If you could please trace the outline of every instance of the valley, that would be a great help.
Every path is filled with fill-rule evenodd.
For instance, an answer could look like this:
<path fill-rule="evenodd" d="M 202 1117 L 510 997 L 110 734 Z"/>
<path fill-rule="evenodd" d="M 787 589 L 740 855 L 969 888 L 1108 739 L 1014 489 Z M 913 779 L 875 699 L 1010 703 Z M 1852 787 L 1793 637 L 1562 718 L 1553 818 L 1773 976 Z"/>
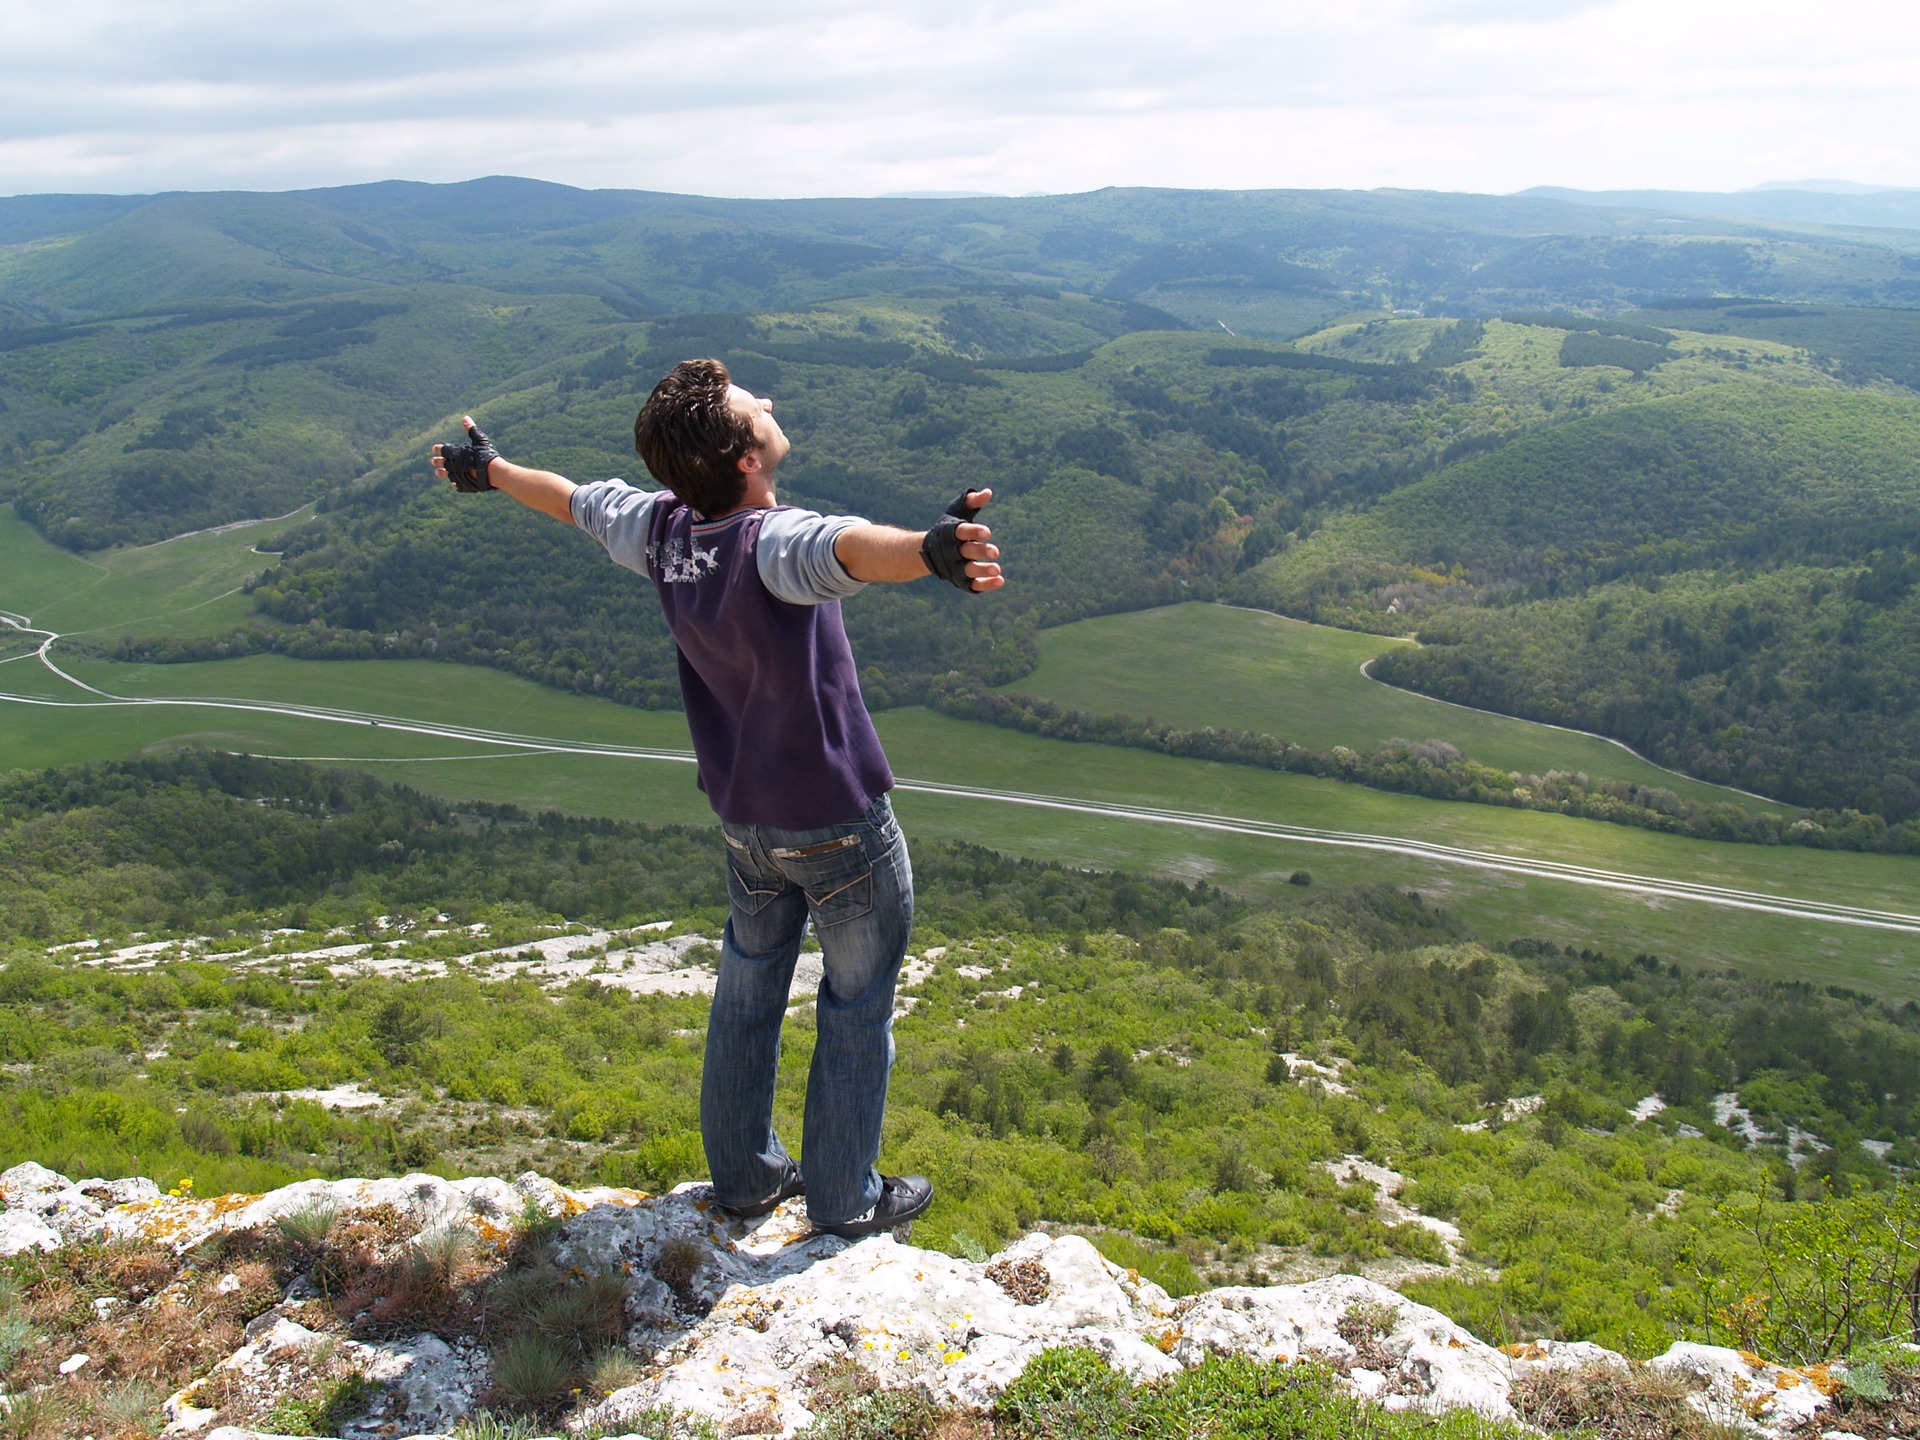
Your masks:
<path fill-rule="evenodd" d="M 257 195 L 0 202 L 0 1163 L 151 1177 L 186 1194 L 265 1190 L 312 1176 L 511 1173 L 658 1191 L 704 1175 L 696 1099 L 724 873 L 650 587 L 567 528 L 431 481 L 425 450 L 472 410 L 511 456 L 585 479 L 644 475 L 628 444 L 636 399 L 678 358 L 721 355 L 795 438 L 781 500 L 918 528 L 961 488 L 989 482 L 1010 585 L 991 597 L 873 586 L 845 617 L 912 841 L 920 907 L 899 1012 L 885 1154 L 940 1186 L 919 1242 L 980 1259 L 1031 1229 L 1078 1236 L 1173 1292 L 1350 1270 L 1383 1277 L 1486 1337 L 1592 1339 L 1641 1357 L 1688 1337 L 1814 1362 L 1792 1319 L 1819 1306 L 1829 1255 L 1886 1277 L 1911 1274 L 1911 1184 L 1920 1156 L 1920 310 L 1920 236 L 1552 197 L 1122 191 L 1016 200 L 751 202 L 491 181 Z M 796 1134 L 813 1025 L 804 955 L 775 1113 Z M 1905 1293 L 1889 1280 L 1859 1319 L 1890 1334 Z"/>

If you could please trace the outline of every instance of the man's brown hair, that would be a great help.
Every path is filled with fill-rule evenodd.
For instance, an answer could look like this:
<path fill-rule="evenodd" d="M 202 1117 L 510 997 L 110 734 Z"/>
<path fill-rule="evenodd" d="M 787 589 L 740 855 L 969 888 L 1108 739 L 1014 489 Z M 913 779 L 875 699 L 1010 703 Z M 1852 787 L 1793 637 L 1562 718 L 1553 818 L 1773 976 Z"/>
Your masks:
<path fill-rule="evenodd" d="M 633 425 L 635 447 L 654 477 L 702 516 L 714 516 L 734 509 L 744 496 L 746 483 L 737 462 L 757 444 L 753 423 L 733 410 L 727 394 L 732 380 L 725 364 L 715 358 L 682 360 L 655 386 Z"/>

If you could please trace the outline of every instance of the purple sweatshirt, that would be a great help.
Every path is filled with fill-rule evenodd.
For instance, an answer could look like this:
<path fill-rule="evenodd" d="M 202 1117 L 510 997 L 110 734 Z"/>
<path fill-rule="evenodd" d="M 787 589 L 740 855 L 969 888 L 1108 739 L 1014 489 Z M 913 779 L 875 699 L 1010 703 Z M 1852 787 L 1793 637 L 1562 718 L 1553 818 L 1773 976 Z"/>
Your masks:
<path fill-rule="evenodd" d="M 668 491 L 643 492 L 617 479 L 576 488 L 571 507 L 575 524 L 602 542 L 616 562 L 651 576 L 677 647 L 682 694 L 698 762 L 699 783 L 724 821 L 802 831 L 856 820 L 895 783 L 861 695 L 838 599 L 862 589 L 833 555 L 833 540 L 857 518 L 824 516 L 791 507 L 741 510 L 716 521 L 703 521 Z"/>

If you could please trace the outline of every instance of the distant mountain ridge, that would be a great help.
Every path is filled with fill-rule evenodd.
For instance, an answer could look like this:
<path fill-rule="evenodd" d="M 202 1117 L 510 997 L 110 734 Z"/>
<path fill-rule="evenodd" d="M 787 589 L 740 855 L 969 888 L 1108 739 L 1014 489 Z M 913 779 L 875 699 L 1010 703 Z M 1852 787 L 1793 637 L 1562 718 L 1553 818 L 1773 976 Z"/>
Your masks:
<path fill-rule="evenodd" d="M 1763 185 L 1736 192 L 1703 192 L 1652 190 L 1591 191 L 1542 185 L 1518 193 L 1522 196 L 1596 207 L 1643 210 L 1664 216 L 1678 213 L 1826 226 L 1911 229 L 1920 226 L 1920 189 L 1856 186 L 1842 182 L 1801 182 Z"/>

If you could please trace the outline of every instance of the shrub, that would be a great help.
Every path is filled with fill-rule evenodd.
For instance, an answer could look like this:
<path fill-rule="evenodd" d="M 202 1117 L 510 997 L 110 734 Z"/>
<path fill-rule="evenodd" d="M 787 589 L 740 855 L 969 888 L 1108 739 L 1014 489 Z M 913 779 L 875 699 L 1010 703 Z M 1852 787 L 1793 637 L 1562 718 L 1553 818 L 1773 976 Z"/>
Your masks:
<path fill-rule="evenodd" d="M 1088 1348 L 1052 1348 L 1035 1357 L 1000 1397 L 994 1409 L 995 1418 L 1014 1428 L 1016 1434 L 1053 1437 L 1096 1436 L 1117 1429 L 1131 1388 L 1125 1376 L 1109 1367 L 1102 1357 Z"/>
<path fill-rule="evenodd" d="M 0 1379 L 4 1379 L 37 1339 L 37 1334 L 28 1317 L 21 1314 L 6 1314 L 0 1321 Z"/>

